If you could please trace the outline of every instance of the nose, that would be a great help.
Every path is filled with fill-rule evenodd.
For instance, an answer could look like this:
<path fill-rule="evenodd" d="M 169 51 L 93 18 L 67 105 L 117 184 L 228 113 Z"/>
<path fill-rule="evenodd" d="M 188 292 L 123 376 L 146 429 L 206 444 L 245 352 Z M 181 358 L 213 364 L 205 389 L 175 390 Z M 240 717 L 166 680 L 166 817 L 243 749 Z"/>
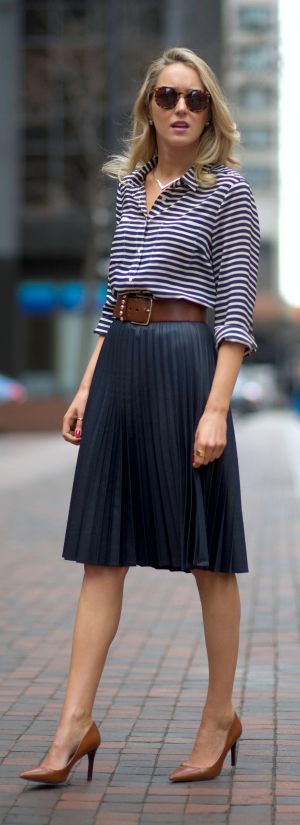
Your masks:
<path fill-rule="evenodd" d="M 179 97 L 176 105 L 175 110 L 187 112 L 187 108 L 184 95 L 182 92 Z"/>

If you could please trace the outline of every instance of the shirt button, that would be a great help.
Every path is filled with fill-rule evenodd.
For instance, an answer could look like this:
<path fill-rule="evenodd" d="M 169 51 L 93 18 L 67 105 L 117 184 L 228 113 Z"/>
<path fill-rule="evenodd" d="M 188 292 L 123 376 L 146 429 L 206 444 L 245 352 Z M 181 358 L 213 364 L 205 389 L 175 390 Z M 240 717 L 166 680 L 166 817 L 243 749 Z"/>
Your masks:
<path fill-rule="evenodd" d="M 133 276 L 129 276 L 129 281 L 131 282 L 133 280 Z"/>
<path fill-rule="evenodd" d="M 141 248 L 138 248 L 137 251 L 138 254 L 141 254 L 142 250 Z"/>

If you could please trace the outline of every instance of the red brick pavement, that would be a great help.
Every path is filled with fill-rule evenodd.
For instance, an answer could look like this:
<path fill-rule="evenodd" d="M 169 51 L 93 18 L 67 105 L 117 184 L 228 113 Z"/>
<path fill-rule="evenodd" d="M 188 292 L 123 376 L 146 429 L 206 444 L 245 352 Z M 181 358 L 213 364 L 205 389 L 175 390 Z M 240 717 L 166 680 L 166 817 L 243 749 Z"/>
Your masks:
<path fill-rule="evenodd" d="M 93 783 L 86 783 L 87 759 L 77 765 L 66 786 L 38 787 L 17 778 L 20 770 L 38 763 L 47 749 L 59 715 L 69 657 L 72 626 L 83 567 L 63 560 L 60 556 L 76 451 L 58 436 L 5 436 L 0 440 L 1 464 L 2 588 L 0 706 L 1 718 L 0 824 L 7 825 L 116 825 L 151 825 L 169 823 L 173 825 L 286 825 L 300 821 L 300 671 L 299 656 L 300 562 L 300 461 L 300 422 L 290 413 L 276 412 L 236 421 L 245 522 L 251 573 L 238 576 L 242 600 L 241 644 L 235 686 L 235 705 L 245 728 L 239 747 L 237 768 L 233 771 L 227 758 L 221 775 L 211 782 L 172 785 L 167 774 L 188 755 L 197 729 L 207 683 L 207 666 L 198 596 L 193 576 L 133 567 L 126 580 L 123 611 L 118 635 L 111 648 L 95 704 L 94 717 L 101 728 L 102 744 L 96 755 Z"/>

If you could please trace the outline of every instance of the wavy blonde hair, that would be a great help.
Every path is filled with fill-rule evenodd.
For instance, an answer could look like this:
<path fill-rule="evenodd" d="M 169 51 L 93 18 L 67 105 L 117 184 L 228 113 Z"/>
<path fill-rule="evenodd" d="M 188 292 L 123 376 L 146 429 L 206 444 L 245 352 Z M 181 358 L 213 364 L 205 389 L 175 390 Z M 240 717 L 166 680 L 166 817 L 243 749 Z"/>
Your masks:
<path fill-rule="evenodd" d="M 161 56 L 150 64 L 143 83 L 137 95 L 132 112 L 132 126 L 129 138 L 123 138 L 124 153 L 112 155 L 102 166 L 102 172 L 121 181 L 123 177 L 131 172 L 138 166 L 150 160 L 157 151 L 156 134 L 154 125 L 149 125 L 149 104 L 152 91 L 156 85 L 159 74 L 167 66 L 176 62 L 180 62 L 196 70 L 205 88 L 211 94 L 210 107 L 210 125 L 204 129 L 199 141 L 199 147 L 195 162 L 195 176 L 202 188 L 208 188 L 215 184 L 215 175 L 205 167 L 209 164 L 220 163 L 232 167 L 238 165 L 239 161 L 232 156 L 233 145 L 239 142 L 240 138 L 223 93 L 211 68 L 193 51 L 182 47 L 168 48 Z"/>

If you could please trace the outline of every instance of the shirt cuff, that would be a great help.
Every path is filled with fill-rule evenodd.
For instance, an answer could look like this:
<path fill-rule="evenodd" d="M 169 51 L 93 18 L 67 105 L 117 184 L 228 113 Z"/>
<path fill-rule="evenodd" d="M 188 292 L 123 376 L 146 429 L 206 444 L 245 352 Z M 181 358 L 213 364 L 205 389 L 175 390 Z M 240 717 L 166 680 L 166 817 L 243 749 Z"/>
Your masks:
<path fill-rule="evenodd" d="M 109 329 L 114 318 L 113 314 L 113 307 L 109 308 L 103 307 L 102 314 L 101 312 L 100 318 L 97 325 L 92 332 L 105 336 Z"/>
<path fill-rule="evenodd" d="M 216 326 L 214 330 L 216 346 L 217 350 L 222 340 L 226 340 L 245 344 L 244 357 L 257 350 L 257 344 L 254 337 L 244 328 L 238 325 L 224 324 L 225 325 Z"/>

